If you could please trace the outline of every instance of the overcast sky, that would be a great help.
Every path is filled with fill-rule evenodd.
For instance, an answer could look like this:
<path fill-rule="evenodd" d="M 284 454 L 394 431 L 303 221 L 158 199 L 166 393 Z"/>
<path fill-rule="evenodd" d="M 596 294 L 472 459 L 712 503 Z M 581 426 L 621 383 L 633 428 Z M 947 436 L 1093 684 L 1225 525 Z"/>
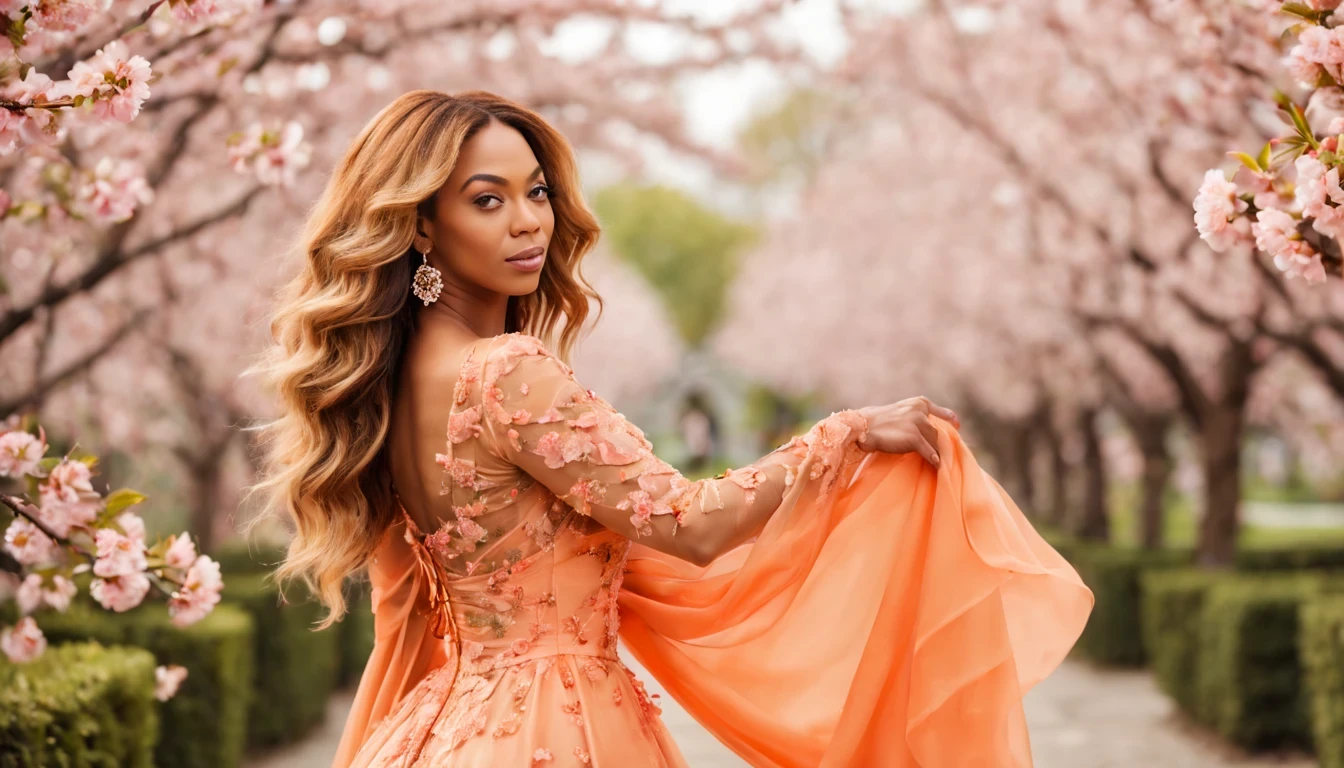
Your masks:
<path fill-rule="evenodd" d="M 722 148 L 732 147 L 737 131 L 754 115 L 770 108 L 786 95 L 787 84 L 765 63 L 751 62 L 685 78 L 679 90 L 687 113 L 688 130 L 694 140 Z M 822 64 L 829 64 L 844 54 L 847 42 L 838 18 L 837 0 L 795 0 L 784 14 L 777 33 L 798 42 L 806 53 Z M 651 180 L 672 184 L 732 206 L 732 193 L 703 169 L 681 158 L 670 156 L 653 142 L 646 145 Z M 637 25 L 626 35 L 627 46 L 641 58 L 651 62 L 676 58 L 689 42 L 675 30 L 662 25 Z M 555 56 L 583 58 L 605 42 L 612 30 L 602 20 L 575 18 L 557 28 Z M 665 6 L 674 13 L 689 13 L 711 21 L 720 21 L 756 4 L 755 0 L 665 0 Z M 583 173 L 595 187 L 613 180 L 607 169 L 589 159 Z"/>

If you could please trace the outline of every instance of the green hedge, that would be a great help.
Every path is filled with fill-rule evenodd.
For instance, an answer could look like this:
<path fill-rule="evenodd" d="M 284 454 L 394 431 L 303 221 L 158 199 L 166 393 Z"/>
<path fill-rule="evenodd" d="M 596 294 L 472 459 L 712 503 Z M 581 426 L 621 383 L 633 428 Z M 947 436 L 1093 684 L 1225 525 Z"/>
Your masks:
<path fill-rule="evenodd" d="M 210 557 L 220 564 L 222 573 L 226 575 L 270 572 L 284 559 L 287 549 L 284 545 L 265 543 L 252 543 L 234 539 L 215 548 Z"/>
<path fill-rule="evenodd" d="M 101 768 L 153 768 L 153 748 L 160 729 L 156 714 L 154 656 L 139 648 L 106 648 L 94 642 L 48 648 L 38 659 L 22 665 L 0 661 L 0 768 L 45 768 L 49 766 L 97 766 Z"/>
<path fill-rule="evenodd" d="M 1313 543 L 1303 543 L 1288 547 L 1277 545 L 1266 545 L 1240 548 L 1236 556 L 1236 565 L 1239 570 L 1251 571 L 1322 570 L 1344 570 L 1344 549 L 1336 539 Z"/>
<path fill-rule="evenodd" d="M 308 598 L 302 587 L 287 589 L 288 604 L 281 604 L 278 590 L 264 573 L 229 576 L 224 593 L 224 600 L 239 606 L 251 615 L 257 627 L 254 646 L 256 662 L 253 678 L 254 697 L 248 715 L 248 745 L 255 746 L 283 744 L 299 739 L 324 718 L 327 701 L 338 679 L 338 633 L 332 630 L 316 632 L 311 629 L 325 614 L 319 603 Z"/>
<path fill-rule="evenodd" d="M 1067 548 L 1070 561 L 1096 598 L 1094 609 L 1075 647 L 1076 652 L 1086 658 L 1104 664 L 1131 666 L 1145 663 L 1140 603 L 1140 576 L 1146 572 L 1188 565 L 1190 552 L 1182 550 L 1163 550 L 1151 551 L 1129 548 L 1116 548 L 1104 545 L 1074 543 Z"/>
<path fill-rule="evenodd" d="M 1143 638 L 1145 651 L 1159 686 L 1187 713 L 1195 714 L 1196 698 L 1195 662 L 1198 655 L 1199 629 L 1205 595 L 1215 582 L 1230 575 L 1226 572 L 1178 568 L 1147 572 L 1141 577 Z"/>
<path fill-rule="evenodd" d="M 1320 578 L 1314 573 L 1258 575 L 1231 575 L 1214 583 L 1205 595 L 1200 621 L 1196 674 L 1195 713 L 1226 739 L 1250 750 L 1284 746 L 1311 747 L 1311 729 L 1299 654 L 1299 616 L 1303 604 L 1320 590 Z"/>
<path fill-rule="evenodd" d="M 372 649 L 373 641 L 373 621 L 368 580 L 351 578 L 347 583 L 346 591 L 349 613 L 333 631 L 338 635 L 338 660 L 337 685 L 343 686 L 358 682 Z M 233 574 L 269 574 L 285 558 L 286 546 L 278 544 L 251 544 L 242 540 L 233 540 L 219 547 L 213 556 L 219 562 L 228 582 Z M 308 594 L 300 587 L 292 599 Z"/>
<path fill-rule="evenodd" d="M 367 581 L 349 581 L 346 592 L 348 612 L 339 625 L 340 650 L 340 671 L 338 683 L 344 686 L 358 683 L 373 647 L 374 637 L 374 619 L 372 611 L 370 589 Z"/>
<path fill-rule="evenodd" d="M 161 734 L 154 752 L 155 765 L 177 768 L 237 768 L 242 765 L 246 739 L 246 718 L 251 689 L 254 626 L 250 616 L 235 607 L 219 604 L 208 616 L 190 627 L 179 628 L 171 624 L 161 603 L 151 604 L 120 614 L 76 603 L 65 613 L 41 613 L 36 618 L 51 643 L 95 639 L 107 645 L 119 644 L 139 646 L 151 651 L 158 664 L 179 664 L 189 671 L 176 696 L 160 706 Z"/>
<path fill-rule="evenodd" d="M 1344 768 L 1344 596 L 1333 594 L 1310 599 L 1302 608 L 1301 617 L 1300 649 L 1316 754 L 1322 768 Z"/>

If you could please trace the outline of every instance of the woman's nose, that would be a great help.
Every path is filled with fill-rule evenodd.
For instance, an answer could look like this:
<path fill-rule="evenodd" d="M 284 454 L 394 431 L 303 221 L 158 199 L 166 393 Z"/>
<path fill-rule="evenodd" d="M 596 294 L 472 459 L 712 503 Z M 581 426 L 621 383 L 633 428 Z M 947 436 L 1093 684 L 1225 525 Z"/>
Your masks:
<path fill-rule="evenodd" d="M 516 235 L 536 230 L 540 225 L 540 219 L 535 212 L 528 205 L 524 205 L 517 208 L 518 213 L 514 216 L 513 225 L 513 233 Z"/>

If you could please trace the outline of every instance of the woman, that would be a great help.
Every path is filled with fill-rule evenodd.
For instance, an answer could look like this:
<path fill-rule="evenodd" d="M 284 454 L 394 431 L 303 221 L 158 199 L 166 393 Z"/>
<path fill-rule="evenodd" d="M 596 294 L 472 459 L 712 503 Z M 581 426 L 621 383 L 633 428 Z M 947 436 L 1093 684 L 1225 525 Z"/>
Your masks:
<path fill-rule="evenodd" d="M 279 577 L 304 576 L 330 610 L 324 628 L 344 613 L 342 581 L 366 565 L 372 582 L 376 637 L 334 765 L 348 766 L 685 766 L 654 703 L 616 654 L 616 638 L 709 730 L 754 766 L 1029 766 L 1021 695 L 1057 665 L 1080 633 L 1093 600 L 1072 569 L 1044 543 L 959 439 L 955 414 L 922 398 L 833 414 L 752 465 L 692 483 L 657 458 L 640 430 L 578 382 L 564 361 L 595 297 L 578 268 L 598 236 L 598 225 L 582 199 L 572 149 L 539 115 L 491 94 L 415 91 L 388 105 L 355 139 L 316 206 L 303 237 L 303 268 L 280 301 L 267 369 L 284 402 L 282 416 L 270 425 L 271 474 L 261 485 L 297 526 Z"/>

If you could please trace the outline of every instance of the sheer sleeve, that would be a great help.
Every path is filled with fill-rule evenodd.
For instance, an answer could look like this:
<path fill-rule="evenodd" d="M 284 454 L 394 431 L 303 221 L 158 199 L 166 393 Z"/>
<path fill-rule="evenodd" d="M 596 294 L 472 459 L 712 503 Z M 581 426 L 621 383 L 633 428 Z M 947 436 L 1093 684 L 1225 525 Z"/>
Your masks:
<path fill-rule="evenodd" d="M 527 473 L 581 513 L 646 546 L 701 565 L 753 536 L 780 504 L 788 488 L 796 483 L 818 483 L 824 490 L 834 482 L 847 447 L 862 438 L 868 426 L 865 418 L 855 411 L 840 411 L 818 422 L 807 434 L 795 438 L 752 464 L 692 483 L 656 455 L 642 431 L 595 393 L 579 384 L 570 368 L 533 336 L 513 335 L 485 355 L 481 374 L 482 410 L 480 420 L 492 450 Z"/>

